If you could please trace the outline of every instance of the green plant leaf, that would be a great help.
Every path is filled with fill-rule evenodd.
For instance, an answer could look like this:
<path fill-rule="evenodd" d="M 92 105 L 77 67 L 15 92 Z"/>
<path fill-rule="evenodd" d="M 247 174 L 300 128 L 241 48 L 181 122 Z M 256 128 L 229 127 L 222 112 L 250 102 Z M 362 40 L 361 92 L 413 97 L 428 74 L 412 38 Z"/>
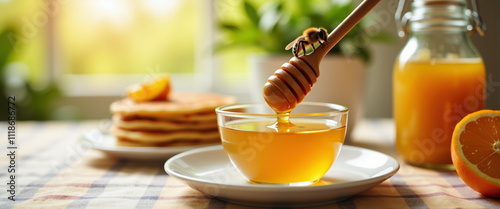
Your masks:
<path fill-rule="evenodd" d="M 256 9 L 247 1 L 244 1 L 244 8 L 247 15 L 247 16 L 253 24 L 253 25 L 258 26 L 260 21 L 260 18 L 258 14 Z"/>
<path fill-rule="evenodd" d="M 265 10 L 262 10 L 261 14 L 262 13 L 259 24 L 259 28 L 265 32 L 268 33 L 275 29 L 280 19 L 283 14 L 281 11 L 281 6 L 279 3 L 275 2 L 270 2 L 266 5 L 265 6 Z"/>
<path fill-rule="evenodd" d="M 226 50 L 230 48 L 241 49 L 238 47 L 246 47 L 263 50 L 272 53 L 289 53 L 289 51 L 285 51 L 284 47 L 289 43 L 302 34 L 303 30 L 310 27 L 324 27 L 330 32 L 336 28 L 353 10 L 360 0 L 297 0 L 293 1 L 279 0 L 241 0 L 241 6 L 239 11 L 234 11 L 243 16 L 249 21 L 238 21 L 221 19 L 218 23 L 225 23 L 230 22 L 233 24 L 227 24 L 221 27 L 226 37 L 219 42 L 216 46 L 215 51 L 222 50 Z M 361 56 L 366 62 L 370 59 L 368 46 L 368 42 L 389 42 L 393 38 L 385 32 L 369 33 L 366 30 L 362 22 L 353 28 L 330 52 L 330 54 L 337 54 L 341 53 L 351 56 Z"/>
<path fill-rule="evenodd" d="M 9 30 L 4 30 L 0 35 L 0 71 L 2 70 L 6 63 L 10 55 L 13 50 L 15 44 L 15 39 L 13 39 L 14 33 L 13 31 Z"/>
<path fill-rule="evenodd" d="M 311 10 L 311 8 L 310 1 L 312 0 L 300 0 L 297 2 L 298 10 L 300 13 L 300 14 L 304 16 L 309 14 Z"/>
<path fill-rule="evenodd" d="M 239 30 L 240 30 L 239 27 L 233 24 L 226 23 L 222 23 L 218 25 L 223 29 L 235 32 Z"/>
<path fill-rule="evenodd" d="M 324 17 L 325 21 L 329 22 L 329 23 L 334 27 L 329 29 L 332 30 L 339 24 L 349 15 L 353 8 L 353 7 L 352 3 L 348 4 L 335 4 L 331 6 L 329 10 L 328 9 Z"/>

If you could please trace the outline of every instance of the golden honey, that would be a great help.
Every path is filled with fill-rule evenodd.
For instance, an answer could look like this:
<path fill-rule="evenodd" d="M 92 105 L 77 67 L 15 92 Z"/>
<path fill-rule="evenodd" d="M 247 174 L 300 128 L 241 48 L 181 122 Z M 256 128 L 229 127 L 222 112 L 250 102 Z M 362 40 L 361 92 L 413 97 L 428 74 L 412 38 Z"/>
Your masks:
<path fill-rule="evenodd" d="M 250 181 L 260 183 L 282 183 L 305 182 L 314 182 L 318 180 L 328 171 L 338 154 L 344 141 L 346 126 L 339 126 L 335 121 L 326 119 L 308 119 L 298 118 L 296 119 L 291 119 L 290 123 L 283 122 L 277 123 L 275 119 L 247 119 L 228 122 L 224 127 L 220 127 L 220 131 L 222 139 L 222 144 L 226 152 L 237 167 Z"/>

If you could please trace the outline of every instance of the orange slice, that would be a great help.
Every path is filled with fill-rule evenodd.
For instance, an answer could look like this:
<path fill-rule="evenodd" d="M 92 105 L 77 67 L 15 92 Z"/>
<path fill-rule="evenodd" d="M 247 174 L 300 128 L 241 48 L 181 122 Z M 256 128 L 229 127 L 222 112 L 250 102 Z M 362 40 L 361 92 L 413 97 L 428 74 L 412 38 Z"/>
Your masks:
<path fill-rule="evenodd" d="M 452 140 L 451 150 L 453 163 L 457 172 L 460 177 L 469 187 L 486 196 L 500 198 L 500 111 L 494 110 L 481 110 L 472 113 L 463 118 L 455 127 Z"/>
<path fill-rule="evenodd" d="M 137 84 L 131 86 L 126 89 L 126 96 L 137 102 L 150 101 L 164 100 L 168 99 L 168 96 L 170 92 L 171 87 L 170 86 L 170 80 L 168 75 L 164 74 L 157 76 L 151 81 L 146 82 Z"/>

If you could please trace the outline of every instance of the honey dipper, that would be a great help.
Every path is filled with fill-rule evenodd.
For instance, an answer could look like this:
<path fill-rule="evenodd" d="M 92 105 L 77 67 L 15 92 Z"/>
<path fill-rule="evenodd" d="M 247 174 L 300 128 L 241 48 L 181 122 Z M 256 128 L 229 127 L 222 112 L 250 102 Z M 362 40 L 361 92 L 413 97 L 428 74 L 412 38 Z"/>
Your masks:
<path fill-rule="evenodd" d="M 325 56 L 371 9 L 373 9 L 381 0 L 365 0 L 359 4 L 357 8 L 328 35 L 326 42 L 323 42 L 322 46 L 317 47 L 314 51 L 306 55 L 292 57 L 288 63 L 284 63 L 273 75 L 269 77 L 263 88 L 263 95 L 266 102 L 272 109 L 278 113 L 287 113 L 294 109 L 304 98 L 311 90 L 311 87 L 315 84 L 319 74 L 319 67 L 320 63 Z"/>

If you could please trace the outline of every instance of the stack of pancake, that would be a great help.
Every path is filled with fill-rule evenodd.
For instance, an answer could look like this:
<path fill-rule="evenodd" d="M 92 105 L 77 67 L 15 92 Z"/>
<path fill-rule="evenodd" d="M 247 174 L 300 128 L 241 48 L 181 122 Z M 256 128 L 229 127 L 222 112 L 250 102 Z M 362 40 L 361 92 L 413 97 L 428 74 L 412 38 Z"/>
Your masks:
<path fill-rule="evenodd" d="M 154 101 L 136 102 L 129 98 L 126 98 L 112 103 L 110 109 L 113 114 L 113 124 L 109 132 L 117 138 L 117 145 L 122 146 L 147 146 L 151 147 L 166 146 L 171 146 L 194 145 L 216 143 L 220 143 L 220 136 L 218 130 L 215 108 L 219 106 L 233 104 L 237 101 L 234 97 L 210 93 L 171 93 L 168 100 L 160 101 Z"/>

